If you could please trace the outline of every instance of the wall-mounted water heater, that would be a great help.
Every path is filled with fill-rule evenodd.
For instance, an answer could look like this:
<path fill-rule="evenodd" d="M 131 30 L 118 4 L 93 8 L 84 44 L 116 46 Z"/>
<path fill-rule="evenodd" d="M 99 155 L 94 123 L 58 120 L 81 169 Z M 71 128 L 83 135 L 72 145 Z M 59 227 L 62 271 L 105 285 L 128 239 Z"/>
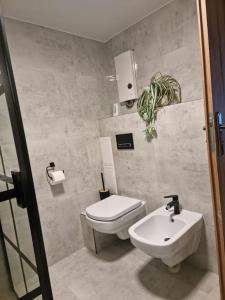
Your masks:
<path fill-rule="evenodd" d="M 136 74 L 136 65 L 134 57 L 134 52 L 133 50 L 129 50 L 123 53 L 122 53 L 114 58 L 115 62 L 116 74 L 117 83 L 118 87 L 119 99 L 120 102 L 124 102 L 137 99 L 138 97 L 137 93 Z"/>

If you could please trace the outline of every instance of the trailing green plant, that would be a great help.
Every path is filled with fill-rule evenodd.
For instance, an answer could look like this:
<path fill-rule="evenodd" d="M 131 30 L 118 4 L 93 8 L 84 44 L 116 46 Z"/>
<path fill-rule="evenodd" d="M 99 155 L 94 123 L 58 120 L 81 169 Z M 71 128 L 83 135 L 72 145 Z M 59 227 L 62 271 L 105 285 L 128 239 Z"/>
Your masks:
<path fill-rule="evenodd" d="M 155 125 L 159 109 L 165 106 L 181 102 L 181 89 L 180 85 L 176 79 L 169 75 L 163 75 L 158 72 L 151 78 L 150 83 L 144 90 L 137 103 L 137 109 L 140 116 L 146 123 L 146 127 L 145 131 L 146 135 L 150 139 L 157 136 L 156 126 Z"/>

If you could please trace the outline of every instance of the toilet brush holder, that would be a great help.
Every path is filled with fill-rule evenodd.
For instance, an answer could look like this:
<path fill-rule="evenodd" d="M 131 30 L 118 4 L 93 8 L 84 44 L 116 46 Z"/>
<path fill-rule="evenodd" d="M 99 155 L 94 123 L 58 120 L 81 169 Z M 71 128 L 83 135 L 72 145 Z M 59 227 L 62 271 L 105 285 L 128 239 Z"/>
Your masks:
<path fill-rule="evenodd" d="M 102 200 L 110 196 L 110 194 L 109 190 L 105 188 L 104 177 L 103 172 L 101 172 L 102 186 L 104 187 L 100 190 L 99 191 L 100 199 Z"/>
<path fill-rule="evenodd" d="M 108 189 L 102 190 L 104 189 L 100 190 L 99 191 L 100 199 L 102 200 L 110 196 L 110 193 Z"/>

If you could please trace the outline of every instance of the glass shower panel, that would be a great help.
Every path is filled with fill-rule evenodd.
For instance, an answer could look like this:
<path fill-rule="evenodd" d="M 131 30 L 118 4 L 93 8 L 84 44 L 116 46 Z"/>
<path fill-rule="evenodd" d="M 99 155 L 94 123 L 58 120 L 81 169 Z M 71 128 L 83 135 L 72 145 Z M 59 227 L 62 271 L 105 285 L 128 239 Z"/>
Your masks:
<path fill-rule="evenodd" d="M 13 211 L 16 228 L 17 233 L 21 252 L 27 257 L 32 264 L 36 266 L 36 262 L 35 257 L 33 246 L 31 233 L 29 223 L 27 212 L 27 208 L 23 209 L 19 208 L 15 200 L 13 203 L 12 201 L 12 209 Z"/>
<path fill-rule="evenodd" d="M 12 198 L 2 202 L 0 202 L 0 218 L 4 241 L 6 246 L 7 258 L 9 263 L 12 282 L 14 290 L 19 297 L 27 294 L 31 289 L 33 284 L 36 288 L 39 284 L 39 277 L 29 266 L 24 260 L 25 258 L 32 266 L 34 270 L 36 268 L 36 264 L 30 227 L 27 211 L 27 209 L 19 207 L 17 203 L 17 199 L 12 197 Z M 0 194 L 14 189 L 14 185 L 11 172 L 13 171 L 20 172 L 11 124 L 7 103 L 4 92 L 0 97 Z M 1 85 L 0 87 L 0 93 L 1 91 Z M 29 285 L 29 290 L 27 286 L 27 285 Z"/>
<path fill-rule="evenodd" d="M 40 286 L 39 278 L 36 272 L 23 260 L 23 266 L 25 275 L 26 283 L 28 291 L 32 291 Z"/>
<path fill-rule="evenodd" d="M 18 246 L 17 243 L 15 229 L 13 222 L 11 207 L 11 205 L 10 201 L 6 201 L 1 203 L 0 204 L 0 211 L 1 223 L 3 232 L 14 244 Z"/>
<path fill-rule="evenodd" d="M 12 280 L 12 289 L 23 299 L 42 298 L 38 296 L 41 293 L 44 299 L 53 300 L 49 275 L 37 204 L 27 146 L 15 83 L 4 27 L 4 21 L 1 16 L 0 29 L 0 134 L 0 237 L 3 242 L 3 247 Z M 36 249 L 34 249 L 33 241 L 35 241 Z"/>
<path fill-rule="evenodd" d="M 5 242 L 6 249 L 8 257 L 10 257 L 9 264 L 12 282 L 13 283 L 14 291 L 16 292 L 17 296 L 21 297 L 25 295 L 27 292 L 27 290 L 24 279 L 24 274 L 23 270 L 21 266 L 21 259 L 19 255 L 14 249 L 8 242 Z"/>
<path fill-rule="evenodd" d="M 1 156 L 2 164 L 1 169 L 4 173 L 0 175 L 5 175 L 9 177 L 11 177 L 11 171 L 14 170 L 19 170 L 17 155 L 13 136 L 11 125 L 5 94 L 0 95 L 0 138 Z M 13 188 L 13 186 L 9 184 L 8 188 Z"/>

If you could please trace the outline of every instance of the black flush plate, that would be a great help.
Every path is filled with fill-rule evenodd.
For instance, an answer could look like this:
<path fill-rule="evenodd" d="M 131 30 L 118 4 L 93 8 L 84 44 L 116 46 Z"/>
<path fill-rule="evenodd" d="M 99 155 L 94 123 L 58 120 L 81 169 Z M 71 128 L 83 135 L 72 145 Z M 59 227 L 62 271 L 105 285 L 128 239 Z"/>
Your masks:
<path fill-rule="evenodd" d="M 130 150 L 134 149 L 133 135 L 132 133 L 129 133 L 125 134 L 120 134 L 116 135 L 117 147 L 117 149 L 121 149 L 125 150 L 132 149 Z"/>

